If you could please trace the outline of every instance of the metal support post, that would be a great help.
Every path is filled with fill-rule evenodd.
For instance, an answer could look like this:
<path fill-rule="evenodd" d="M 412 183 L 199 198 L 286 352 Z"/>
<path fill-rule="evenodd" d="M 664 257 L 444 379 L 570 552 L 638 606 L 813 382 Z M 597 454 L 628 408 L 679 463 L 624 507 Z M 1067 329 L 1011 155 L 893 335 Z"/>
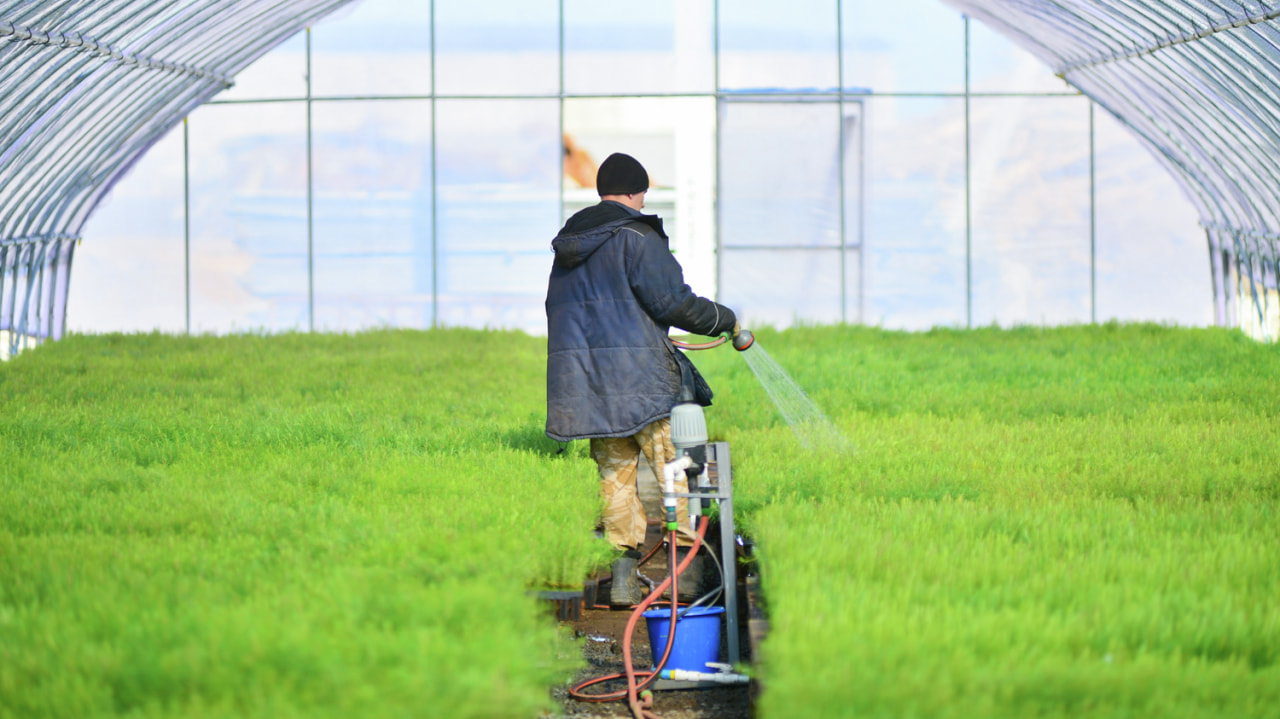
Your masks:
<path fill-rule="evenodd" d="M 430 67 L 431 85 L 430 108 L 430 144 L 431 148 L 430 169 L 431 199 L 431 294 L 432 300 L 431 329 L 439 328 L 439 260 L 438 237 L 439 232 L 438 211 L 439 198 L 438 189 L 437 113 L 438 93 L 436 58 L 437 41 L 436 28 L 436 0 L 432 0 L 430 6 L 430 28 L 431 44 Z"/>
<path fill-rule="evenodd" d="M 728 442 L 717 442 L 709 445 L 710 454 L 716 465 L 720 499 L 721 556 L 723 572 L 728 664 L 734 665 L 740 662 L 738 607 L 736 565 L 736 537 L 732 493 L 732 469 Z"/>
<path fill-rule="evenodd" d="M 718 302 L 723 301 L 724 294 L 722 283 L 724 256 L 723 238 L 721 229 L 722 221 L 721 213 L 722 141 L 723 100 L 720 83 L 720 25 L 719 0 L 713 0 L 713 84 L 716 107 L 714 134 L 714 180 L 713 205 L 715 257 L 715 294 L 713 299 Z"/>
<path fill-rule="evenodd" d="M 564 0 L 560 0 L 558 11 L 558 121 L 559 125 L 557 141 L 560 147 L 560 155 L 557 224 L 562 225 L 566 222 L 565 211 L 565 194 L 564 190 L 565 174 L 565 162 L 568 155 L 565 132 L 565 59 L 565 15 Z"/>
<path fill-rule="evenodd" d="M 186 334 L 191 335 L 191 287 L 190 254 L 190 186 L 189 151 L 189 117 L 183 117 L 183 190 L 184 244 L 184 290 L 185 328 Z"/>
<path fill-rule="evenodd" d="M 973 328 L 972 300 L 972 261 L 971 240 L 972 232 L 971 209 L 971 175 L 970 102 L 970 20 L 967 15 L 963 17 L 964 39 L 964 114 L 965 212 L 966 312 L 966 328 Z"/>
<path fill-rule="evenodd" d="M 314 228 L 313 155 L 312 99 L 311 58 L 311 31 L 309 27 L 305 30 L 306 66 L 306 185 L 307 207 L 307 268 L 308 330 L 314 332 L 315 328 L 314 293 L 314 247 L 313 232 Z"/>
<path fill-rule="evenodd" d="M 728 442 L 707 443 L 707 460 L 702 473 L 698 478 L 696 491 L 675 494 L 692 502 L 705 500 L 716 501 L 719 505 L 719 519 L 721 538 L 721 561 L 725 625 L 726 663 L 736 665 L 741 662 L 736 566 L 737 553 L 736 532 L 732 496 L 732 469 Z M 725 686 L 717 682 L 658 679 L 652 687 L 657 690 L 705 688 Z"/>
<path fill-rule="evenodd" d="M 844 108 L 845 108 L 845 92 L 843 46 L 843 27 L 842 2 L 836 2 L 837 69 L 839 95 L 837 103 L 838 141 L 837 165 L 838 181 L 840 253 L 840 316 L 842 324 L 847 324 L 847 283 L 846 190 L 845 166 L 846 140 Z"/>
<path fill-rule="evenodd" d="M 1089 99 L 1089 211 L 1090 233 L 1090 293 L 1091 324 L 1097 324 L 1096 299 L 1096 209 L 1095 174 L 1096 176 L 1094 109 L 1094 103 Z"/>

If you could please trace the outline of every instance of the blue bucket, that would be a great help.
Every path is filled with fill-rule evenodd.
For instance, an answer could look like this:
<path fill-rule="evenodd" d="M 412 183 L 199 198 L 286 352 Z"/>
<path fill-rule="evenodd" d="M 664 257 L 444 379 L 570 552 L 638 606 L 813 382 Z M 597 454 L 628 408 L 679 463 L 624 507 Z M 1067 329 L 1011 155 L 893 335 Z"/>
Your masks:
<path fill-rule="evenodd" d="M 724 607 L 697 607 L 678 614 L 676 634 L 672 650 L 664 669 L 677 669 L 702 672 L 715 672 L 705 664 L 718 662 L 721 630 L 720 616 L 724 611 Z M 667 642 L 671 611 L 667 608 L 646 611 L 642 614 L 646 620 L 650 641 L 652 660 L 654 667 L 661 658 Z"/>

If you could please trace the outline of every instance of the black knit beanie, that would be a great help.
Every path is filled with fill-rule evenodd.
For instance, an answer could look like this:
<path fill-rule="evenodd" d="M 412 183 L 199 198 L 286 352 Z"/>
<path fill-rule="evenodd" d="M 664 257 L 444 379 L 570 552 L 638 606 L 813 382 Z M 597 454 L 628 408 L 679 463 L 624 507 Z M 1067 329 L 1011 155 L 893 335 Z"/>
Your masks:
<path fill-rule="evenodd" d="M 613 153 L 599 165 L 596 182 L 597 189 L 599 196 L 638 194 L 649 189 L 649 179 L 644 167 L 634 158 L 624 153 Z"/>

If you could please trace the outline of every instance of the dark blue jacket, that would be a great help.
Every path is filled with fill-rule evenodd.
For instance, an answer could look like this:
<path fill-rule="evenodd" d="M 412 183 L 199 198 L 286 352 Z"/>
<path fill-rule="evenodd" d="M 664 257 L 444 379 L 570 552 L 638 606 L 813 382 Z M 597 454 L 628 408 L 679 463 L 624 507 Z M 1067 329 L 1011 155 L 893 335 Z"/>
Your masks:
<path fill-rule="evenodd" d="M 546 302 L 548 328 L 547 401 L 548 412 L 546 434 L 556 440 L 632 436 L 649 423 L 669 415 L 682 390 L 681 372 L 667 331 L 672 327 L 711 337 L 733 328 L 736 318 L 730 309 L 695 295 L 683 279 L 681 267 L 671 253 L 660 217 L 641 214 L 619 203 L 605 201 L 574 214 L 551 244 L 555 253 Z"/>

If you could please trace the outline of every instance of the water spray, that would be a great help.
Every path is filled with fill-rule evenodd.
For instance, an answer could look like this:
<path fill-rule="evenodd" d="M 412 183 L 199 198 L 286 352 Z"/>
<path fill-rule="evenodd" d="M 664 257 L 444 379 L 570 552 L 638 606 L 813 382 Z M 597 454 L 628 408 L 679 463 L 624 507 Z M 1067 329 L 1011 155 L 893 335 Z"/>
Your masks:
<path fill-rule="evenodd" d="M 733 336 L 728 333 L 710 342 L 697 344 L 671 340 L 678 347 L 688 350 L 703 350 L 719 346 L 730 341 L 735 349 L 742 353 L 746 362 L 788 425 L 807 449 L 826 448 L 842 451 L 849 450 L 847 442 L 836 427 L 780 365 L 769 354 L 762 346 L 749 354 L 747 350 L 758 346 L 751 330 L 741 329 Z"/>

